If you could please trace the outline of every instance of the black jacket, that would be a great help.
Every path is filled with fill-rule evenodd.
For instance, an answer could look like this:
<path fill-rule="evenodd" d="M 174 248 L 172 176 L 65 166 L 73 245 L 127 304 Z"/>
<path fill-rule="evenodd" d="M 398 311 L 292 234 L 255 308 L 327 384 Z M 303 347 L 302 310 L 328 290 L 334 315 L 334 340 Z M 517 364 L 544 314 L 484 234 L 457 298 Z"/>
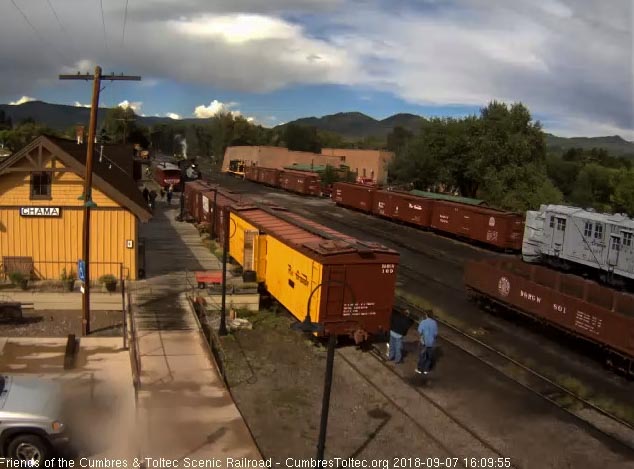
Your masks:
<path fill-rule="evenodd" d="M 392 313 L 391 320 L 390 329 L 395 332 L 401 335 L 405 336 L 413 323 L 413 321 L 406 316 L 398 313 Z"/>

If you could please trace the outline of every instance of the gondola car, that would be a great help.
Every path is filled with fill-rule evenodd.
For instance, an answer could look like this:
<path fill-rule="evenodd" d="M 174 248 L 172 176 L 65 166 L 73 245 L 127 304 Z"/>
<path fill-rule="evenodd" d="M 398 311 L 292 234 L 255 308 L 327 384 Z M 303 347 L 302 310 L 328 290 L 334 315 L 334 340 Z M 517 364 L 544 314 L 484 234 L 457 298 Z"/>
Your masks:
<path fill-rule="evenodd" d="M 388 332 L 395 293 L 396 274 L 399 260 L 397 252 L 376 243 L 365 243 L 343 235 L 296 215 L 289 216 L 284 210 L 265 208 L 261 206 L 242 206 L 234 205 L 229 208 L 232 235 L 230 239 L 230 254 L 243 268 L 245 272 L 252 272 L 255 278 L 298 320 L 304 320 L 308 310 L 312 322 L 321 324 L 324 328 L 316 335 L 349 335 L 360 341 Z"/>
<path fill-rule="evenodd" d="M 564 274 L 546 267 L 524 263 L 518 258 L 469 261 L 465 264 L 465 285 L 471 297 L 480 302 L 516 312 L 547 323 L 575 336 L 598 345 L 603 349 L 608 364 L 634 378 L 634 295 L 616 291 L 592 281 L 574 275 Z"/>

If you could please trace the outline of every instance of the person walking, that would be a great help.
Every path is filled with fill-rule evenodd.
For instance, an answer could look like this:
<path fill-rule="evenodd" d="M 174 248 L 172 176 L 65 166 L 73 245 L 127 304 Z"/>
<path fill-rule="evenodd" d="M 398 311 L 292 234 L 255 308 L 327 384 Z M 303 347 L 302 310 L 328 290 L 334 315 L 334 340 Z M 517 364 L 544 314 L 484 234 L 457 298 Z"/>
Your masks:
<path fill-rule="evenodd" d="M 142 191 L 144 199 L 147 205 L 149 206 L 150 201 L 149 196 L 149 192 L 148 188 L 144 186 L 143 193 Z"/>
<path fill-rule="evenodd" d="M 155 201 L 158 195 L 156 191 L 155 190 L 151 190 L 149 194 L 149 205 L 152 210 L 155 208 Z"/>
<path fill-rule="evenodd" d="M 402 354 L 403 348 L 403 337 L 406 336 L 411 325 L 411 321 L 407 315 L 409 314 L 409 310 L 405 309 L 405 314 L 395 313 L 393 312 L 391 317 L 390 332 L 390 338 L 389 340 L 387 357 L 388 361 L 393 361 L 397 364 L 403 363 L 403 358 Z"/>
<path fill-rule="evenodd" d="M 174 189 L 173 184 L 170 184 L 170 185 L 167 191 L 167 199 L 168 205 L 171 205 L 171 203 L 173 195 L 173 191 Z"/>
<path fill-rule="evenodd" d="M 427 375 L 430 371 L 434 363 L 435 346 L 438 329 L 437 323 L 433 318 L 433 312 L 430 310 L 425 310 L 421 321 L 418 327 L 418 332 L 420 335 L 420 348 L 418 365 L 415 371 L 419 374 L 423 374 Z"/>

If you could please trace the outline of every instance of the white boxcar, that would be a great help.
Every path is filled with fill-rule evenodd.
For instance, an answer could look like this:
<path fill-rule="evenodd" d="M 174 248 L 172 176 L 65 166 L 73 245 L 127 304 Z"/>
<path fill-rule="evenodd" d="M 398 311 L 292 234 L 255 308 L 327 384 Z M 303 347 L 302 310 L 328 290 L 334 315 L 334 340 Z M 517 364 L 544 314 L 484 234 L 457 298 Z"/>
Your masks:
<path fill-rule="evenodd" d="M 540 262 L 579 266 L 599 271 L 605 281 L 618 281 L 618 277 L 634 279 L 634 220 L 622 214 L 604 214 L 573 207 L 557 205 L 542 205 L 539 211 L 527 211 L 522 253 L 523 259 L 527 262 Z"/>

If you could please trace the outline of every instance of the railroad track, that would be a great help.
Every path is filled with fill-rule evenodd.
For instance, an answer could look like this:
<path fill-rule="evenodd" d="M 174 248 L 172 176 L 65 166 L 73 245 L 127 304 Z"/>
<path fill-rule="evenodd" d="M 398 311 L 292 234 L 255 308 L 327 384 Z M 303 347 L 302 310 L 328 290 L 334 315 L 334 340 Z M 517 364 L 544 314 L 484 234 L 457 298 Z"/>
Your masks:
<path fill-rule="evenodd" d="M 526 389 L 544 399 L 582 423 L 630 450 L 634 449 L 634 427 L 628 422 L 594 404 L 581 396 L 556 383 L 538 371 L 521 363 L 507 354 L 444 321 L 436 319 L 447 328 L 441 336 L 446 342 L 470 355 Z M 428 246 L 423 250 L 397 239 L 389 238 L 390 242 L 411 252 L 430 259 L 439 260 L 460 267 L 465 261 L 449 255 L 444 251 Z M 464 288 L 443 281 L 430 274 L 426 274 L 402 263 L 399 267 L 402 277 L 419 282 L 421 277 L 446 289 L 464 294 Z M 385 239 L 385 232 L 349 218 L 340 218 L 331 213 L 321 212 L 318 217 L 373 235 L 380 239 Z M 608 422 L 593 421 L 557 402 L 562 396 L 566 396 L 583 407 Z M 532 383 L 528 384 L 512 376 L 509 372 L 503 369 L 509 365 L 529 375 Z M 399 297 L 400 304 L 407 304 L 410 310 L 418 311 L 418 307 Z M 612 423 L 622 427 L 616 433 L 607 429 Z M 471 351 L 473 347 L 479 348 L 478 352 Z M 294 211 L 305 211 L 296 207 Z M 316 216 L 312 212 L 311 219 Z M 478 251 L 483 250 L 474 246 Z"/>
<path fill-rule="evenodd" d="M 344 361 L 353 370 L 371 387 L 402 414 L 408 418 L 429 440 L 433 441 L 436 445 L 463 465 L 468 467 L 463 461 L 465 457 L 456 455 L 455 450 L 446 445 L 444 441 L 429 431 L 417 420 L 389 394 L 372 381 L 372 377 L 362 371 L 359 365 L 341 353 L 338 353 L 336 358 Z M 419 389 L 415 387 L 392 369 L 386 365 L 385 360 L 381 359 L 381 351 L 377 348 L 373 348 L 371 352 L 373 357 L 387 370 L 412 389 L 423 399 L 427 402 L 443 415 L 483 446 L 487 450 L 496 456 L 502 458 L 506 457 L 495 446 L 480 436 L 467 425 L 449 412 Z M 509 467 L 520 468 L 516 464 Z"/>
<path fill-rule="evenodd" d="M 573 417 L 578 421 L 616 442 L 629 450 L 634 450 L 634 425 L 605 410 L 572 391 L 560 385 L 538 371 L 518 361 L 504 352 L 484 342 L 455 326 L 436 317 L 436 321 L 443 325 L 445 329 L 439 336 L 446 342 L 457 348 L 497 371 L 512 381 L 549 402 Z M 586 418 L 575 411 L 557 402 L 562 396 L 566 396 L 582 406 L 582 409 L 591 410 L 603 418 L 593 419 Z M 418 306 L 401 297 L 397 297 L 396 309 L 402 313 L 405 308 L 409 309 L 411 318 L 416 320 L 420 319 L 422 312 Z M 510 365 L 529 375 L 530 380 L 520 380 L 504 369 Z M 378 354 L 377 359 L 381 360 L 380 350 L 375 347 Z M 621 428 L 611 430 L 617 423 Z M 473 344 L 480 350 L 473 351 Z"/>

